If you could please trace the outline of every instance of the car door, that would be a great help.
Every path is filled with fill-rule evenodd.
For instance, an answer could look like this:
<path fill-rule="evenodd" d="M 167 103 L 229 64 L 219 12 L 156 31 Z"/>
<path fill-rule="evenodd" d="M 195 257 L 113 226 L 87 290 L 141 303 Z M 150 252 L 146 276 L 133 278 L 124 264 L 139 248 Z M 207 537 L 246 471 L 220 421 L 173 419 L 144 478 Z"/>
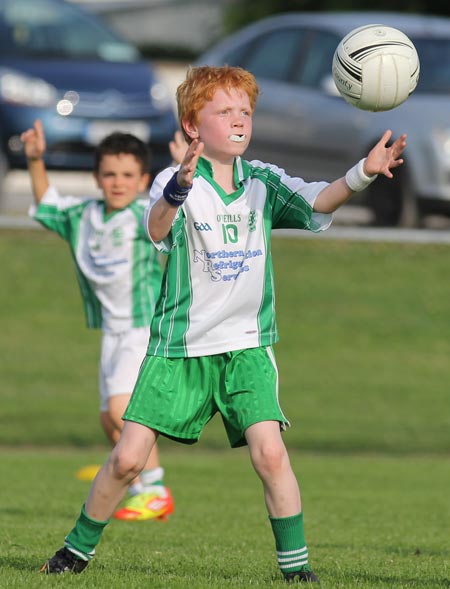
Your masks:
<path fill-rule="evenodd" d="M 341 176 L 361 155 L 366 149 L 366 131 L 369 119 L 366 113 L 348 105 L 339 94 L 332 79 L 332 62 L 334 53 L 340 39 L 338 35 L 330 31 L 310 30 L 305 37 L 298 69 L 292 74 L 291 81 L 298 93 L 298 100 L 304 115 L 304 120 L 298 131 L 298 155 L 305 169 L 304 175 L 306 179 L 324 179 L 331 180 Z"/>
<path fill-rule="evenodd" d="M 305 122 L 306 113 L 298 100 L 297 89 L 289 81 L 290 76 L 298 67 L 298 61 L 305 31 L 292 27 L 265 31 L 247 45 L 245 52 L 240 52 L 239 59 L 234 61 L 254 74 L 260 87 L 260 92 L 254 117 L 252 140 L 246 155 L 247 159 L 257 159 L 279 165 L 291 173 L 296 168 L 290 164 L 297 159 L 295 152 L 299 149 L 297 131 Z"/>
<path fill-rule="evenodd" d="M 319 179 L 330 180 L 342 175 L 361 149 L 360 145 L 361 129 L 365 124 L 366 116 L 361 116 L 338 95 L 331 78 L 331 67 L 333 54 L 340 39 L 337 34 L 327 31 L 319 31 L 307 28 L 293 27 L 276 30 L 266 34 L 246 57 L 245 67 L 254 73 L 260 85 L 261 92 L 254 118 L 253 140 L 246 155 L 281 165 L 290 174 L 301 176 L 308 180 Z"/>

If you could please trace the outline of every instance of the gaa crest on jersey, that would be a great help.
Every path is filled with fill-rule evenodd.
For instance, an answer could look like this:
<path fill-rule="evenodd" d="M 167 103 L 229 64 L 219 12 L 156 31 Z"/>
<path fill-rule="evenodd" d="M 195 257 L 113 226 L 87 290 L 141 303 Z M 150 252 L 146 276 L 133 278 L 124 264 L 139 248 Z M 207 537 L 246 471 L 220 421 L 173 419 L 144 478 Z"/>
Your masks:
<path fill-rule="evenodd" d="M 112 230 L 111 235 L 111 241 L 113 246 L 116 247 L 121 247 L 123 244 L 123 240 L 124 236 L 123 229 L 122 227 L 116 227 Z"/>
<path fill-rule="evenodd" d="M 254 232 L 256 229 L 257 218 L 257 214 L 255 210 L 251 210 L 249 214 L 248 223 L 248 228 L 250 232 Z"/>

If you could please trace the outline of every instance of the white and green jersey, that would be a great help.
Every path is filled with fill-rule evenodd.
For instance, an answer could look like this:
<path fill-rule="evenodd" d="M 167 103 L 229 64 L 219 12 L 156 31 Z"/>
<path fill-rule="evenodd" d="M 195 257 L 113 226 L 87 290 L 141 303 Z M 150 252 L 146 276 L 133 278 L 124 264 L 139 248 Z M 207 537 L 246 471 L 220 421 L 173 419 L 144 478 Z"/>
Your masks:
<path fill-rule="evenodd" d="M 107 215 L 103 201 L 89 198 L 61 197 L 51 185 L 38 206 L 33 205 L 28 213 L 46 227 L 60 235 L 69 244 L 74 261 L 85 310 L 87 325 L 92 328 L 101 328 L 107 332 L 123 332 L 134 327 L 142 327 L 150 324 L 161 283 L 162 272 L 157 251 L 148 238 L 142 226 L 142 217 L 146 200 L 136 200 L 124 209 Z"/>
<path fill-rule="evenodd" d="M 275 312 L 274 281 L 271 253 L 271 229 L 276 228 L 295 228 L 319 231 L 327 229 L 331 222 L 331 215 L 313 213 L 313 204 L 319 192 L 326 186 L 327 182 L 307 183 L 299 178 L 293 178 L 277 167 L 257 161 L 246 161 L 236 158 L 234 168 L 236 191 L 228 196 L 213 180 L 211 164 L 202 157 L 198 164 L 192 188 L 186 201 L 178 211 L 169 234 L 165 240 L 154 245 L 169 255 L 158 302 L 152 323 L 148 354 L 169 357 L 190 357 L 210 355 L 235 350 L 271 345 L 278 340 Z M 150 192 L 150 201 L 145 214 L 146 220 L 153 204 L 161 197 L 163 189 L 177 168 L 169 168 L 157 175 Z"/>

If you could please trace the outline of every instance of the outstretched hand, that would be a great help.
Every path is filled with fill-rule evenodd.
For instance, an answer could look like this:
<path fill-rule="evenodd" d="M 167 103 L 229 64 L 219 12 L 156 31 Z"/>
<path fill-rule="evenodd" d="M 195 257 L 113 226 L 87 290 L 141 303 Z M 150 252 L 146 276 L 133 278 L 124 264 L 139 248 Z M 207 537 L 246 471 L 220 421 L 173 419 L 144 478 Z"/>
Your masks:
<path fill-rule="evenodd" d="M 34 126 L 21 134 L 21 140 L 24 144 L 24 149 L 27 159 L 32 160 L 39 160 L 44 156 L 46 149 L 46 145 L 45 136 L 42 123 L 38 118 L 34 123 Z"/>
<path fill-rule="evenodd" d="M 177 174 L 177 182 L 180 187 L 187 188 L 192 185 L 195 172 L 198 160 L 203 151 L 204 144 L 197 139 L 194 139 L 188 148 L 181 162 L 179 170 Z"/>
<path fill-rule="evenodd" d="M 406 136 L 404 133 L 389 146 L 387 145 L 392 136 L 392 131 L 386 130 L 380 140 L 372 149 L 368 155 L 364 165 L 364 171 L 369 176 L 377 174 L 383 174 L 389 178 L 394 178 L 391 170 L 398 167 L 403 164 L 404 160 L 399 157 L 406 147 Z"/>

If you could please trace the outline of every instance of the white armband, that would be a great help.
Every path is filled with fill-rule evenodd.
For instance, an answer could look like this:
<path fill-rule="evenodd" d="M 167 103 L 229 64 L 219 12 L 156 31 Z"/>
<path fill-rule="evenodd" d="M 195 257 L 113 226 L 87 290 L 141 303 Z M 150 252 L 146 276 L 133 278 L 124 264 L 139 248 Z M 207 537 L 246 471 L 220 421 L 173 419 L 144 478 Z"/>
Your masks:
<path fill-rule="evenodd" d="M 358 192 L 363 190 L 366 188 L 377 178 L 378 174 L 373 175 L 369 177 L 364 171 L 364 163 L 367 158 L 363 158 L 354 166 L 348 170 L 345 176 L 345 180 L 349 188 L 354 192 Z"/>

